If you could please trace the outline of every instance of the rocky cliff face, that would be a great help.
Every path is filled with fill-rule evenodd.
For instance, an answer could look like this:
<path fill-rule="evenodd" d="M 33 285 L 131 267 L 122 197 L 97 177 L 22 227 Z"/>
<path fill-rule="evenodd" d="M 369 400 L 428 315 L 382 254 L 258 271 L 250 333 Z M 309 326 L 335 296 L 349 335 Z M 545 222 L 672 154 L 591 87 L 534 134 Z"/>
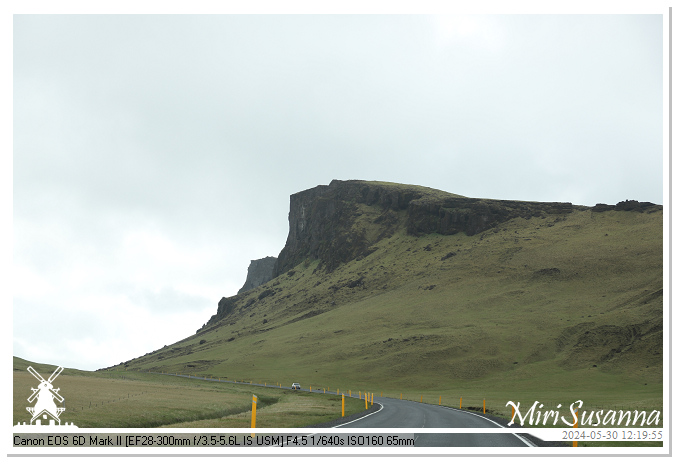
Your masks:
<path fill-rule="evenodd" d="M 527 218 L 549 214 L 565 214 L 574 211 L 571 203 L 547 203 L 478 199 L 467 198 L 432 189 L 414 186 L 375 182 L 333 180 L 328 186 L 323 185 L 291 195 L 289 218 L 289 234 L 285 246 L 279 256 L 274 269 L 274 277 L 278 276 L 307 259 L 319 259 L 329 271 L 341 264 L 370 253 L 372 244 L 377 240 L 393 234 L 398 227 L 404 227 L 408 234 L 416 236 L 434 233 L 450 235 L 462 232 L 468 235 L 473 235 L 495 227 L 502 222 L 518 217 Z M 373 226 L 381 228 L 381 232 L 371 239 L 366 228 L 356 227 L 355 219 L 361 215 L 364 207 L 374 208 L 379 213 L 370 221 Z"/>
<path fill-rule="evenodd" d="M 461 232 L 471 236 L 488 230 L 499 231 L 501 224 L 515 218 L 523 218 L 556 216 L 559 221 L 575 210 L 590 210 L 594 213 L 605 214 L 612 210 L 645 213 L 661 210 L 663 206 L 629 200 L 613 205 L 598 204 L 592 208 L 564 203 L 514 201 L 467 198 L 434 189 L 416 186 L 378 182 L 333 180 L 329 185 L 322 185 L 290 195 L 289 234 L 285 246 L 277 258 L 270 257 L 250 262 L 246 283 L 237 295 L 221 299 L 216 313 L 199 331 L 227 317 L 248 311 L 259 302 L 275 294 L 275 289 L 267 287 L 251 293 L 247 291 L 287 273 L 291 277 L 290 269 L 307 260 L 320 260 L 319 270 L 332 271 L 344 263 L 367 256 L 380 246 L 378 242 L 397 233 L 419 236 L 430 234 L 451 235 Z M 540 276 L 556 276 L 561 270 L 554 268 L 545 268 L 535 272 Z M 364 276 L 343 283 L 347 287 L 361 286 Z M 308 301 L 312 306 L 316 297 L 309 297 Z M 451 252 L 440 259 L 449 259 Z"/>
<path fill-rule="evenodd" d="M 245 284 L 243 286 L 237 293 L 240 294 L 257 287 L 269 281 L 273 278 L 273 271 L 276 260 L 276 257 L 267 257 L 260 259 L 252 260 L 248 268 L 248 272 Z"/>

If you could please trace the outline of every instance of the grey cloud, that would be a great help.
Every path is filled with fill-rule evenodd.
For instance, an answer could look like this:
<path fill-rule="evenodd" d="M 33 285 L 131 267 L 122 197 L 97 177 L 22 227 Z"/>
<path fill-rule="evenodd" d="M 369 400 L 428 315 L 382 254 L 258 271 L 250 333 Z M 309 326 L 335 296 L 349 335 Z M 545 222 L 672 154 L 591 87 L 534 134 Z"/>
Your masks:
<path fill-rule="evenodd" d="M 101 275 L 101 298 L 125 296 L 151 308 L 171 308 L 176 313 L 235 292 L 243 283 L 249 260 L 278 253 L 286 241 L 289 194 L 337 179 L 370 179 L 424 185 L 468 196 L 539 201 L 570 201 L 581 204 L 614 203 L 627 198 L 662 203 L 662 15 L 527 15 L 475 17 L 471 21 L 425 16 L 346 16 L 18 15 L 14 17 L 14 184 L 15 262 L 58 286 L 64 284 L 64 269 L 77 273 L 89 267 Z M 121 260 L 129 235 L 140 229 L 168 241 L 185 252 L 212 256 L 190 272 L 144 257 L 144 261 Z M 142 284 L 126 274 L 126 266 L 145 266 L 151 277 Z M 201 297 L 172 293 L 187 283 L 209 287 Z M 85 283 L 69 282 L 69 292 L 85 292 Z M 21 308 L 45 306 L 37 296 Z M 108 287 L 112 280 L 119 283 L 118 294 Z"/>

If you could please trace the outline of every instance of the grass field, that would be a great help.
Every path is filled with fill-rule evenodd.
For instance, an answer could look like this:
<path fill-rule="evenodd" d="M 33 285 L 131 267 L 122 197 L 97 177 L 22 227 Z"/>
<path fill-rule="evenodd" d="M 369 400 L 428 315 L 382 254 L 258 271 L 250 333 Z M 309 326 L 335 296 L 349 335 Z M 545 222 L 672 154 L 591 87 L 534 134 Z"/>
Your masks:
<path fill-rule="evenodd" d="M 250 428 L 252 396 L 257 394 L 257 428 L 303 427 L 327 422 L 341 417 L 341 397 L 280 389 L 225 383 L 140 372 L 88 372 L 66 369 L 55 380 L 54 385 L 65 399 L 65 410 L 61 417 L 62 422 L 72 422 L 82 428 L 138 428 L 151 427 Z M 14 357 L 13 393 L 14 397 L 13 424 L 30 422 L 30 415 L 25 408 L 31 404 L 26 400 L 38 384 L 35 379 L 26 369 L 30 363 Z M 345 402 L 345 416 L 365 410 L 364 402 L 346 397 Z M 55 370 L 55 366 L 31 364 L 46 379 Z"/>

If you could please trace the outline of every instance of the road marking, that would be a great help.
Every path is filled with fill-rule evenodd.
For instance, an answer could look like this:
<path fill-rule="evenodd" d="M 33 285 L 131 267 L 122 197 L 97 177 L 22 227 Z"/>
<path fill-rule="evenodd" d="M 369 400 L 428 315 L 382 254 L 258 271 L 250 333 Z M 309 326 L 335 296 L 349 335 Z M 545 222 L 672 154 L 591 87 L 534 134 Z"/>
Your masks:
<path fill-rule="evenodd" d="M 463 412 L 464 413 L 473 415 L 484 419 L 501 428 L 507 428 L 490 419 L 486 417 L 472 412 L 454 408 L 447 407 L 442 405 L 441 407 L 455 411 Z M 520 436 L 515 433 L 511 433 L 516 437 L 526 444 L 527 446 L 532 447 L 538 447 L 534 443 Z"/>
<path fill-rule="evenodd" d="M 523 441 L 527 446 L 532 447 L 537 447 L 537 445 L 536 445 L 529 440 L 524 438 L 517 434 L 512 434 L 516 437 Z"/>
<path fill-rule="evenodd" d="M 376 411 L 366 415 L 362 417 L 349 422 L 332 427 L 333 428 L 338 428 L 358 421 L 370 416 L 379 412 L 383 409 L 383 405 L 381 403 L 377 403 L 380 405 L 380 409 L 379 409 Z"/>

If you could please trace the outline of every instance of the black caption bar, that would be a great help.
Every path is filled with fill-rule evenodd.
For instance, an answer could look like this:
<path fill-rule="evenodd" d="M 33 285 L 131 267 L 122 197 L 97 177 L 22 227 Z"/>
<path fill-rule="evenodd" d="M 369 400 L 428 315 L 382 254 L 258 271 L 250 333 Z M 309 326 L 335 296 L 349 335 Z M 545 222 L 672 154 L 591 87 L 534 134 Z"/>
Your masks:
<path fill-rule="evenodd" d="M 23 434 L 15 433 L 12 438 L 14 447 L 72 447 L 133 447 L 137 448 L 160 447 L 247 447 L 252 446 L 275 447 L 295 446 L 368 447 L 391 447 L 414 446 L 415 442 L 414 434 L 336 434 L 326 435 L 320 434 L 306 435 L 284 434 L 240 434 L 236 435 L 179 433 L 127 434 L 94 433 L 90 434 Z"/>

